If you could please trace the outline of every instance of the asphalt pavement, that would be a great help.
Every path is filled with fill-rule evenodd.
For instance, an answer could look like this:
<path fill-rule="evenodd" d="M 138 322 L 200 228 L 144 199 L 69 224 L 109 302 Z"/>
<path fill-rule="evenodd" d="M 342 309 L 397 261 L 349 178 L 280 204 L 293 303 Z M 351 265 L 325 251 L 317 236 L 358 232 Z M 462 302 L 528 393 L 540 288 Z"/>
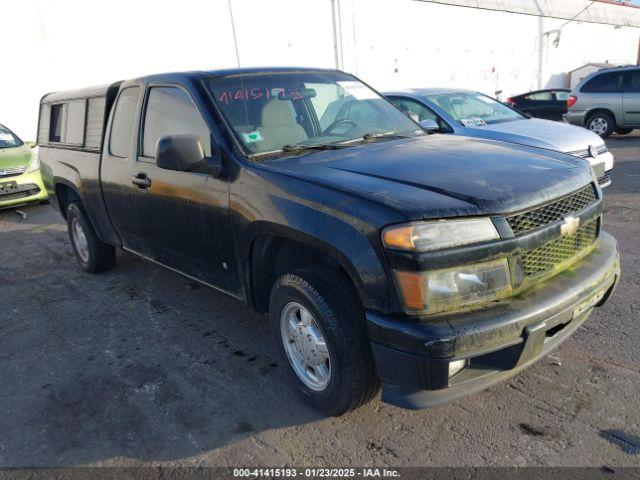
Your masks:
<path fill-rule="evenodd" d="M 407 411 L 375 401 L 340 418 L 324 418 L 302 403 L 294 391 L 272 346 L 267 319 L 249 308 L 171 272 L 119 251 L 116 269 L 96 276 L 82 272 L 75 262 L 62 218 L 48 205 L 21 208 L 27 219 L 13 211 L 0 211 L 0 466 L 138 465 L 142 464 L 252 466 L 490 466 L 640 466 L 640 141 L 640 134 L 613 137 L 607 142 L 616 159 L 612 186 L 605 190 L 604 226 L 618 239 L 622 262 L 622 280 L 616 292 L 565 344 L 530 369 L 479 394 L 428 410 Z"/>

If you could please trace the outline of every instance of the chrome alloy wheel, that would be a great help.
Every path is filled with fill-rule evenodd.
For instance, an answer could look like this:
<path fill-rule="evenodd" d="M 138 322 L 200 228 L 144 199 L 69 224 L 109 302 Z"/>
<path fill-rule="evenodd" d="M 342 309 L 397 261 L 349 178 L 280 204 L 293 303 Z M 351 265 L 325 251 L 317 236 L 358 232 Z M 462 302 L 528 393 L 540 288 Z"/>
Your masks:
<path fill-rule="evenodd" d="M 79 256 L 84 263 L 88 263 L 89 259 L 89 248 L 87 238 L 80 223 L 77 218 L 72 218 L 71 231 L 74 245 Z"/>
<path fill-rule="evenodd" d="M 606 119 L 601 117 L 596 117 L 591 121 L 589 125 L 589 129 L 593 132 L 601 136 L 607 132 L 608 128 L 608 123 Z"/>
<path fill-rule="evenodd" d="M 318 324 L 312 314 L 301 304 L 294 302 L 290 302 L 283 307 L 280 319 L 280 328 L 283 344 L 290 363 L 298 378 L 309 388 L 314 391 L 324 391 L 329 384 L 331 376 L 331 367 L 329 353 L 325 340 Z"/>

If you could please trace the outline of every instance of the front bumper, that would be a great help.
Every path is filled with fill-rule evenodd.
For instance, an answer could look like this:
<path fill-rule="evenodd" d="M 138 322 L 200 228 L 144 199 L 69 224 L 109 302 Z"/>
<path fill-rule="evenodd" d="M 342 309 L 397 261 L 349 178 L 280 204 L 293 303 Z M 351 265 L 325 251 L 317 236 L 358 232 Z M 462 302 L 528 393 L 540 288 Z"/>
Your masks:
<path fill-rule="evenodd" d="M 447 402 L 484 389 L 521 371 L 554 349 L 573 333 L 586 319 L 594 307 L 603 304 L 616 286 L 620 273 L 620 264 L 615 238 L 602 231 L 597 249 L 571 268 L 522 294 L 477 311 L 422 319 L 386 316 L 370 311 L 366 313 L 373 353 L 382 385 L 382 401 L 406 408 L 424 408 Z M 462 359 L 467 359 L 467 367 L 449 379 L 449 362 Z"/>
<path fill-rule="evenodd" d="M 25 173 L 17 176 L 0 178 L 0 208 L 8 207 L 23 204 L 29 202 L 46 200 L 48 196 L 41 177 L 40 170 L 29 173 Z"/>

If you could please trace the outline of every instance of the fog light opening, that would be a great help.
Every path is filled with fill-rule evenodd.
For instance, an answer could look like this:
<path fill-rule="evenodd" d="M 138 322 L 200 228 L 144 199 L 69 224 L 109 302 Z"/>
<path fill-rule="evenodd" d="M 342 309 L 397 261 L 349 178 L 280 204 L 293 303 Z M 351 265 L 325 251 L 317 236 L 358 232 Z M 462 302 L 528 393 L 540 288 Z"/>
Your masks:
<path fill-rule="evenodd" d="M 461 359 L 459 360 L 452 361 L 449 363 L 448 376 L 450 378 L 451 378 L 467 367 L 468 361 L 467 359 Z"/>

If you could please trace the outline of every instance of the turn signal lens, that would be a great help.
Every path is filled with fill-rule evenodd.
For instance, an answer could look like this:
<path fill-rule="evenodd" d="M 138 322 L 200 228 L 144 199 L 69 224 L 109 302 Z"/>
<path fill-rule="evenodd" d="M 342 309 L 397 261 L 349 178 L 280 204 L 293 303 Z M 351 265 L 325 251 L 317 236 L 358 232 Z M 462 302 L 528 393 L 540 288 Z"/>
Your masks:
<path fill-rule="evenodd" d="M 411 251 L 416 249 L 413 240 L 414 226 L 403 226 L 405 227 L 394 228 L 386 230 L 383 234 L 383 241 L 386 247 Z"/>
<path fill-rule="evenodd" d="M 396 271 L 396 276 L 401 290 L 405 305 L 407 309 L 416 311 L 423 310 L 425 305 L 425 299 L 424 278 L 422 273 Z"/>

